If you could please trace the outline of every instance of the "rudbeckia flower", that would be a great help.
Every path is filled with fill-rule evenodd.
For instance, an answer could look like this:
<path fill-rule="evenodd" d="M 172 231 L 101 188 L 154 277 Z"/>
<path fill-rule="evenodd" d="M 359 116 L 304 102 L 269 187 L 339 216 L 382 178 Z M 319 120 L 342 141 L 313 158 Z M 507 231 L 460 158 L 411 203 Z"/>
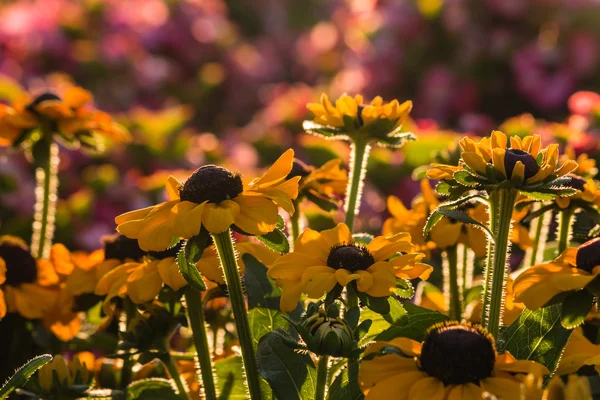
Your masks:
<path fill-rule="evenodd" d="M 67 395 L 72 395 L 74 390 L 80 390 L 83 392 L 87 387 L 91 386 L 94 375 L 95 364 L 96 360 L 94 355 L 89 352 L 79 352 L 68 363 L 61 355 L 57 355 L 37 372 L 39 386 L 44 394 Z"/>
<path fill-rule="evenodd" d="M 225 232 L 232 226 L 248 235 L 261 235 L 275 230 L 278 219 L 278 206 L 290 213 L 294 213 L 293 199 L 297 198 L 299 177 L 286 179 L 292 169 L 294 152 L 290 149 L 279 158 L 264 175 L 251 181 L 243 181 L 240 174 L 234 173 L 225 168 L 213 165 L 207 165 L 199 168 L 183 183 L 170 176 L 167 182 L 167 191 L 169 195 L 169 201 L 151 207 L 122 214 L 115 219 L 118 232 L 130 238 L 138 239 L 141 248 L 148 251 L 160 251 L 168 249 L 174 238 L 190 238 L 199 234 L 202 227 L 214 234 Z"/>
<path fill-rule="evenodd" d="M 387 208 L 392 217 L 385 220 L 382 229 L 382 234 L 386 236 L 391 236 L 399 232 L 406 232 L 410 234 L 412 243 L 416 245 L 419 251 L 426 253 L 429 257 L 429 252 L 436 247 L 434 242 L 425 238 L 423 232 L 429 213 L 429 206 L 424 202 L 422 197 L 417 197 L 413 203 L 411 209 L 406 208 L 402 201 L 395 196 L 389 196 L 387 200 Z"/>
<path fill-rule="evenodd" d="M 300 177 L 297 201 L 306 198 L 324 210 L 329 211 L 337 209 L 339 201 L 338 196 L 343 194 L 346 189 L 347 181 L 348 180 L 346 171 L 340 167 L 341 159 L 330 160 L 318 168 L 308 165 L 297 159 L 294 159 L 292 170 L 286 178 Z"/>
<path fill-rule="evenodd" d="M 103 238 L 104 247 L 89 254 L 82 252 L 72 252 L 71 257 L 74 266 L 73 270 L 66 280 L 66 288 L 72 295 L 76 296 L 88 293 L 94 293 L 98 281 L 109 272 L 115 268 L 127 262 L 133 262 L 140 261 L 146 253 L 140 249 L 137 240 L 128 238 L 119 234 Z"/>
<path fill-rule="evenodd" d="M 600 189 L 597 188 L 593 179 L 585 179 L 574 174 L 568 174 L 572 181 L 568 184 L 576 190 L 575 194 L 568 196 L 558 196 L 554 199 L 556 204 L 558 207 L 558 211 L 570 208 L 574 210 L 581 208 L 587 208 L 600 205 Z"/>
<path fill-rule="evenodd" d="M 565 292 L 570 292 L 584 290 L 600 274 L 600 237 L 582 244 L 579 248 L 568 248 L 556 259 L 552 262 L 533 266 L 522 272 L 515 280 L 514 284 L 515 300 L 524 303 L 527 308 L 534 310 L 542 307 L 558 294 Z"/>
<path fill-rule="evenodd" d="M 102 148 L 98 139 L 107 138 L 116 141 L 129 141 L 130 137 L 128 132 L 125 128 L 113 121 L 110 115 L 95 109 L 91 106 L 92 96 L 89 92 L 68 82 L 61 82 L 61 84 L 47 92 L 32 94 L 19 87 L 20 91 L 11 105 L 0 105 L 0 145 L 18 144 L 29 139 L 32 133 L 38 129 L 49 130 L 51 134 L 56 134 L 64 141 L 71 144 L 79 144 L 96 149 Z"/>
<path fill-rule="evenodd" d="M 510 237 L 511 242 L 516 245 L 523 250 L 531 248 L 533 244 L 533 239 L 530 237 L 529 230 L 522 222 L 527 216 L 530 211 L 528 208 L 525 208 L 520 210 L 515 210 L 512 215 L 513 227 Z"/>
<path fill-rule="evenodd" d="M 573 374 L 568 375 L 566 384 L 559 374 L 555 374 L 550 380 L 545 388 L 543 388 L 543 380 L 540 376 L 533 374 L 528 374 L 522 386 L 522 400 L 593 400 L 591 384 L 586 376 L 580 376 Z"/>
<path fill-rule="evenodd" d="M 407 140 L 414 140 L 414 136 L 409 133 L 401 133 L 401 129 L 412 108 L 412 101 L 407 101 L 401 104 L 396 99 L 384 104 L 383 99 L 377 95 L 369 104 L 363 104 L 363 96 L 359 95 L 353 97 L 343 94 L 333 105 L 326 94 L 321 94 L 320 103 L 310 103 L 306 106 L 314 115 L 314 121 L 304 121 L 303 127 L 307 132 L 330 139 L 337 138 L 351 140 L 362 140 L 373 141 L 382 146 L 390 146 L 394 147 L 401 146 Z"/>
<path fill-rule="evenodd" d="M 295 244 L 294 251 L 278 258 L 268 270 L 268 276 L 276 280 L 276 284 L 282 288 L 281 311 L 288 312 L 295 308 L 303 292 L 310 298 L 316 299 L 331 291 L 338 285 L 344 287 L 351 284 L 356 286 L 357 291 L 375 297 L 386 297 L 391 295 L 396 287 L 396 278 L 413 279 L 419 277 L 427 280 L 433 268 L 419 262 L 426 255 L 414 252 L 416 246 L 410 242 L 411 238 L 408 233 L 401 233 L 388 237 L 376 237 L 367 245 L 355 242 L 349 229 L 345 224 L 339 224 L 335 228 L 319 232 L 308 228 L 300 235 Z"/>
<path fill-rule="evenodd" d="M 596 165 L 596 160 L 592 158 L 589 158 L 588 154 L 582 153 L 576 157 L 575 151 L 571 146 L 567 146 L 563 155 L 561 158 L 562 162 L 569 160 L 576 160 L 578 167 L 572 172 L 576 175 L 585 178 L 592 178 L 596 176 L 598 172 Z"/>
<path fill-rule="evenodd" d="M 28 319 L 40 319 L 55 303 L 59 293 L 51 287 L 58 284 L 59 278 L 52 264 L 48 262 L 36 261 L 31 255 L 27 246 L 21 239 L 10 236 L 0 236 L 0 319 L 8 313 L 17 313 Z"/>
<path fill-rule="evenodd" d="M 445 322 L 431 327 L 422 343 L 406 338 L 396 338 L 389 342 L 375 342 L 367 347 L 360 366 L 359 383 L 367 400 L 388 399 L 392 398 L 411 400 L 429 399 L 434 400 L 454 399 L 481 400 L 486 392 L 502 399 L 520 399 L 522 374 L 532 373 L 536 376 L 550 373 L 545 367 L 533 361 L 522 361 L 515 359 L 509 352 L 499 355 L 496 350 L 493 338 L 484 328 L 467 323 Z"/>
<path fill-rule="evenodd" d="M 484 138 L 477 142 L 467 136 L 459 142 L 462 151 L 460 166 L 452 166 L 440 164 L 431 164 L 431 169 L 427 172 L 428 178 L 446 181 L 451 186 L 466 186 L 474 190 L 479 189 L 484 190 L 504 182 L 526 193 L 541 193 L 558 195 L 570 192 L 566 186 L 569 180 L 556 180 L 572 171 L 578 166 L 574 160 L 567 160 L 558 166 L 559 155 L 557 144 L 553 144 L 546 148 L 542 149 L 540 136 L 536 135 L 523 137 L 513 136 L 509 139 L 504 133 L 494 130 L 489 138 Z"/>

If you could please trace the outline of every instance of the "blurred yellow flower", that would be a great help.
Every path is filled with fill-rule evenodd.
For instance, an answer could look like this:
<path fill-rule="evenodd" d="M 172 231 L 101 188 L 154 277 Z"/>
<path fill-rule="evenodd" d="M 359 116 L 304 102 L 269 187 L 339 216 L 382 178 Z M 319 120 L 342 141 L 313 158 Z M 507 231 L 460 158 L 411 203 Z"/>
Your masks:
<path fill-rule="evenodd" d="M 45 394 L 65 395 L 69 394 L 73 386 L 90 386 L 94 377 L 95 361 L 95 356 L 89 352 L 79 352 L 68 362 L 60 355 L 56 355 L 51 361 L 38 370 L 38 380 L 39 386 Z"/>

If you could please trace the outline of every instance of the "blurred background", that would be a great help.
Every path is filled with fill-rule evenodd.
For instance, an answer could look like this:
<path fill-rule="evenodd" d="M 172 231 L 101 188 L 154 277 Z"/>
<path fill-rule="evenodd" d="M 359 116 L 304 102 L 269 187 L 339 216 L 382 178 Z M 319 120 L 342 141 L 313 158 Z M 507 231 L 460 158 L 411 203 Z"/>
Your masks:
<path fill-rule="evenodd" d="M 499 127 L 512 134 L 541 133 L 546 142 L 556 141 L 596 155 L 600 96 L 592 92 L 600 91 L 600 2 L 596 0 L 86 0 L 22 0 L 0 2 L 0 94 L 10 86 L 9 77 L 33 90 L 63 73 L 94 94 L 97 107 L 112 114 L 132 131 L 134 143 L 111 147 L 102 155 L 86 155 L 62 148 L 56 238 L 73 249 L 97 249 L 101 236 L 114 232 L 114 215 L 163 200 L 163 184 L 168 173 L 185 180 L 190 171 L 205 163 L 221 163 L 251 176 L 274 160 L 287 148 L 294 147 L 302 160 L 317 166 L 334 157 L 348 158 L 348 148 L 342 143 L 327 142 L 302 133 L 301 121 L 309 116 L 305 106 L 324 92 L 335 98 L 344 92 L 414 101 L 411 126 L 420 139 L 397 153 L 384 149 L 373 150 L 360 224 L 362 230 L 377 232 L 386 216 L 385 201 L 388 194 L 397 194 L 407 203 L 419 191 L 412 172 L 458 139 L 455 133 L 486 134 Z M 0 232 L 29 237 L 34 194 L 33 171 L 19 151 L 0 147 Z M 337 216 L 306 209 L 310 224 L 317 227 L 328 227 Z"/>

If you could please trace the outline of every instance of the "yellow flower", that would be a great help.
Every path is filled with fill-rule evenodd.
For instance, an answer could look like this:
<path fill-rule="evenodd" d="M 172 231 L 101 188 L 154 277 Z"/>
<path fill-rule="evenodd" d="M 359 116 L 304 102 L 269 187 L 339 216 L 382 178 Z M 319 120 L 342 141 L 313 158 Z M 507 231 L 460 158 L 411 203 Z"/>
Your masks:
<path fill-rule="evenodd" d="M 567 160 L 576 160 L 578 167 L 573 171 L 573 174 L 580 176 L 584 178 L 591 178 L 595 177 L 598 172 L 595 159 L 590 159 L 586 153 L 583 153 L 576 157 L 575 151 L 571 146 L 567 146 L 561 160 L 563 162 Z"/>
<path fill-rule="evenodd" d="M 409 400 L 429 399 L 434 400 L 456 399 L 471 400 L 481 400 L 486 392 L 503 399 L 520 399 L 522 374 L 531 373 L 536 376 L 550 373 L 545 367 L 533 361 L 518 361 L 508 352 L 497 354 L 493 337 L 482 327 L 468 323 L 446 322 L 431 327 L 422 343 L 406 338 L 396 338 L 389 342 L 375 342 L 368 346 L 361 363 L 359 374 L 359 383 L 367 400 L 398 398 Z"/>
<path fill-rule="evenodd" d="M 240 175 L 218 166 L 208 165 L 198 168 L 183 185 L 173 177 L 168 178 L 167 187 L 169 201 L 157 205 L 123 214 L 115 218 L 118 232 L 130 238 L 138 239 L 140 248 L 149 251 L 161 251 L 167 249 L 175 238 L 190 238 L 199 234 L 202 227 L 212 233 L 218 234 L 228 230 L 232 225 L 248 235 L 261 235 L 275 230 L 278 219 L 278 206 L 290 213 L 295 212 L 292 200 L 297 197 L 299 177 L 286 179 L 292 168 L 294 152 L 290 149 L 283 154 L 264 175 L 249 182 L 243 182 Z"/>
<path fill-rule="evenodd" d="M 17 313 L 28 319 L 40 319 L 56 302 L 58 293 L 52 286 L 59 284 L 59 278 L 52 264 L 48 261 L 42 260 L 36 261 L 31 255 L 27 246 L 21 239 L 10 236 L 0 236 L 0 319 L 8 313 Z"/>
<path fill-rule="evenodd" d="M 528 215 L 529 210 L 527 207 L 520 210 L 515 210 L 512 215 L 513 224 L 513 228 L 511 232 L 510 238 L 511 242 L 515 244 L 523 250 L 525 250 L 533 246 L 533 240 L 529 234 L 529 229 L 521 223 L 524 218 Z"/>
<path fill-rule="evenodd" d="M 318 168 L 307 165 L 298 159 L 294 159 L 293 166 L 288 178 L 300 176 L 298 200 L 304 197 L 318 205 L 330 203 L 332 208 L 336 209 L 339 202 L 338 196 L 344 193 L 347 183 L 347 175 L 346 171 L 340 168 L 341 160 L 339 159 L 330 160 Z"/>
<path fill-rule="evenodd" d="M 94 293 L 97 285 L 98 281 L 110 271 L 122 264 L 126 262 L 131 262 L 140 261 L 145 254 L 145 252 L 139 248 L 137 240 L 128 238 L 119 234 L 103 238 L 104 245 L 104 249 L 97 250 L 89 254 L 82 252 L 72 252 L 71 257 L 74 266 L 73 270 L 66 280 L 66 288 L 72 295 L 77 296 L 88 293 Z"/>
<path fill-rule="evenodd" d="M 486 254 L 487 242 L 485 234 L 479 229 L 474 226 L 450 219 L 445 217 L 437 223 L 431 231 L 429 236 L 432 241 L 426 241 L 423 235 L 423 230 L 429 215 L 440 203 L 428 180 L 421 180 L 421 195 L 413 204 L 412 210 L 407 210 L 399 199 L 393 196 L 388 199 L 388 209 L 392 217 L 384 222 L 383 233 L 388 235 L 403 231 L 410 233 L 414 243 L 420 246 L 421 251 L 426 251 L 434 247 L 445 249 L 460 243 L 464 244 L 473 250 L 476 256 L 481 257 Z M 469 203 L 464 206 L 464 211 L 468 213 L 470 217 L 486 225 L 488 218 L 485 204 L 477 203 L 473 204 Z"/>
<path fill-rule="evenodd" d="M 53 133 L 57 133 L 68 142 L 96 148 L 98 147 L 95 139 L 105 137 L 117 141 L 129 141 L 130 137 L 128 132 L 125 128 L 113 121 L 110 115 L 95 109 L 91 106 L 92 96 L 89 92 L 68 82 L 61 82 L 61 84 L 49 91 L 43 93 L 31 94 L 19 87 L 20 93 L 10 106 L 4 105 L 0 106 L 0 147 L 23 141 L 34 130 L 43 126 L 49 126 Z"/>
<path fill-rule="evenodd" d="M 568 248 L 556 259 L 552 262 L 533 266 L 522 272 L 516 279 L 514 283 L 515 300 L 524 303 L 527 308 L 534 310 L 542 307 L 558 293 L 584 290 L 600 273 L 600 237 L 582 244 L 579 248 Z"/>
<path fill-rule="evenodd" d="M 577 327 L 572 331 L 557 368 L 556 375 L 564 375 L 577 372 L 582 366 L 589 365 L 594 366 L 595 370 L 600 374 L 600 345 L 594 344 L 584 336 L 583 331 L 581 327 Z"/>
<path fill-rule="evenodd" d="M 385 297 L 391 295 L 396 287 L 396 277 L 407 279 L 421 278 L 427 280 L 433 268 L 419 262 L 426 255 L 414 252 L 416 246 L 411 243 L 409 233 L 401 233 L 388 237 L 376 237 L 366 246 L 355 242 L 349 229 L 345 224 L 339 224 L 335 228 L 319 232 L 309 229 L 305 230 L 296 241 L 294 251 L 278 258 L 268 270 L 268 275 L 276 280 L 276 284 L 282 288 L 281 309 L 286 312 L 295 309 L 302 293 L 304 293 L 310 298 L 316 299 L 333 290 L 336 285 L 346 286 L 355 281 L 357 291 L 375 297 Z"/>
<path fill-rule="evenodd" d="M 526 400 L 593 400 L 590 382 L 587 377 L 570 374 L 567 381 L 566 386 L 559 374 L 554 375 L 545 388 L 543 388 L 543 379 L 539 376 L 532 374 L 528 374 L 522 386 L 522 394 L 521 399 Z"/>
<path fill-rule="evenodd" d="M 506 133 L 509 137 L 515 135 L 521 137 L 532 135 L 534 133 L 536 126 L 536 119 L 530 114 L 527 113 L 512 117 L 506 120 L 500 125 L 499 130 Z"/>
<path fill-rule="evenodd" d="M 395 127 L 399 126 L 409 114 L 412 108 L 412 101 L 407 101 L 401 104 L 396 99 L 384 105 L 382 98 L 378 96 L 374 98 L 370 104 L 363 104 L 363 95 L 357 95 L 353 98 L 345 94 L 340 97 L 336 102 L 335 107 L 331 102 L 326 94 L 321 95 L 320 103 L 310 103 L 306 106 L 314 115 L 314 121 L 320 124 L 336 127 L 344 127 L 344 117 L 347 117 L 358 120 L 360 125 L 367 125 L 375 122 L 380 119 L 395 120 Z"/>
<path fill-rule="evenodd" d="M 484 138 L 477 142 L 467 136 L 459 142 L 461 149 L 461 161 L 459 167 L 436 164 L 432 164 L 427 174 L 432 179 L 462 182 L 474 189 L 483 188 L 505 181 L 510 181 L 512 185 L 524 191 L 550 190 L 551 182 L 569 173 L 577 167 L 577 163 L 572 160 L 566 160 L 559 168 L 558 164 L 559 156 L 557 144 L 553 144 L 542 150 L 540 137 L 536 135 L 523 137 L 513 136 L 509 138 L 503 133 L 499 131 L 493 131 L 490 137 Z M 456 174 L 464 171 L 472 177 L 465 183 L 465 177 Z"/>
<path fill-rule="evenodd" d="M 39 386 L 44 393 L 48 394 L 52 393 L 57 394 L 66 394 L 70 392 L 72 386 L 77 385 L 90 386 L 94 377 L 95 361 L 95 356 L 89 352 L 81 352 L 77 354 L 68 362 L 60 355 L 56 355 L 51 361 L 38 370 L 38 380 Z"/>
<path fill-rule="evenodd" d="M 409 133 L 401 133 L 400 129 L 407 118 L 412 108 L 412 101 L 407 101 L 401 104 L 396 99 L 384 105 L 382 97 L 377 96 L 368 104 L 363 104 L 362 94 L 351 97 L 345 94 L 340 97 L 333 105 L 326 94 L 321 94 L 320 103 L 310 103 L 306 106 L 314 115 L 313 121 L 304 121 L 303 127 L 307 132 L 328 138 L 357 139 L 372 141 L 376 141 L 378 145 L 395 147 L 403 145 L 406 140 L 414 140 L 414 136 Z"/>

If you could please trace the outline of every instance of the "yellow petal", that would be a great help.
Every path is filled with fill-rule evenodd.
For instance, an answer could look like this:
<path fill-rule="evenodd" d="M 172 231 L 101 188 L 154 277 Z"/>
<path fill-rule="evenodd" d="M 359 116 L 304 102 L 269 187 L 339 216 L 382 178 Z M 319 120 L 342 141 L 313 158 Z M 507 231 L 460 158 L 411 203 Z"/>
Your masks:
<path fill-rule="evenodd" d="M 476 153 L 472 152 L 463 152 L 461 155 L 463 161 L 471 168 L 482 175 L 486 175 L 486 170 L 487 164 L 485 160 L 481 156 Z"/>
<path fill-rule="evenodd" d="M 409 396 L 409 400 L 419 400 L 423 399 L 434 400 L 443 400 L 445 396 L 446 391 L 443 384 L 439 379 L 431 377 L 427 377 L 419 380 L 413 385 L 410 391 Z"/>
<path fill-rule="evenodd" d="M 179 200 L 180 198 L 180 193 L 179 191 L 182 185 L 183 184 L 179 181 L 173 176 L 169 175 L 167 179 L 166 186 L 169 201 L 175 200 Z"/>
<path fill-rule="evenodd" d="M 234 224 L 243 231 L 253 235 L 261 235 L 273 231 L 276 227 L 278 219 L 278 210 L 276 205 L 269 199 L 261 197 L 239 195 L 233 200 L 239 205 L 240 213 L 235 217 Z"/>
<path fill-rule="evenodd" d="M 188 285 L 186 281 L 180 272 L 176 259 L 173 257 L 169 257 L 159 261 L 156 267 L 159 275 L 162 281 L 171 288 L 176 291 Z"/>
<path fill-rule="evenodd" d="M 162 288 L 162 281 L 157 269 L 157 260 L 149 263 L 141 265 L 128 276 L 127 283 L 127 294 L 135 304 L 141 304 L 153 300 L 158 294 Z"/>
<path fill-rule="evenodd" d="M 280 307 L 282 312 L 288 312 L 292 311 L 297 307 L 303 288 L 302 282 L 289 281 L 282 285 L 282 294 L 280 302 Z M 279 284 L 281 282 L 276 282 Z"/>
<path fill-rule="evenodd" d="M 293 149 L 289 149 L 284 152 L 272 166 L 260 177 L 251 182 L 251 186 L 257 186 L 273 184 L 278 183 L 284 180 L 291 171 L 293 165 L 294 151 Z"/>
<path fill-rule="evenodd" d="M 202 226 L 202 217 L 206 203 L 198 204 L 187 201 L 182 201 L 177 204 L 171 209 L 172 231 L 174 236 L 185 238 L 190 238 L 199 234 Z"/>
<path fill-rule="evenodd" d="M 211 233 L 218 234 L 227 231 L 234 222 L 240 211 L 240 207 L 236 202 L 229 200 L 225 200 L 217 204 L 207 203 L 204 207 L 202 218 L 203 226 Z"/>
<path fill-rule="evenodd" d="M 495 168 L 502 176 L 507 177 L 506 171 L 505 168 L 504 161 L 506 150 L 503 148 L 495 148 L 493 149 L 492 158 L 492 163 Z"/>
<path fill-rule="evenodd" d="M 304 286 L 303 291 L 311 298 L 319 298 L 334 288 L 337 283 L 334 269 L 326 266 L 315 266 L 313 267 L 309 267 L 304 273 L 302 277 L 302 282 Z"/>
<path fill-rule="evenodd" d="M 388 237 L 379 236 L 373 239 L 367 246 L 368 250 L 373 256 L 376 261 L 382 261 L 390 258 L 400 252 L 404 252 L 405 253 L 413 251 L 415 247 L 411 242 L 411 235 L 405 232 L 402 232 L 395 235 Z"/>

